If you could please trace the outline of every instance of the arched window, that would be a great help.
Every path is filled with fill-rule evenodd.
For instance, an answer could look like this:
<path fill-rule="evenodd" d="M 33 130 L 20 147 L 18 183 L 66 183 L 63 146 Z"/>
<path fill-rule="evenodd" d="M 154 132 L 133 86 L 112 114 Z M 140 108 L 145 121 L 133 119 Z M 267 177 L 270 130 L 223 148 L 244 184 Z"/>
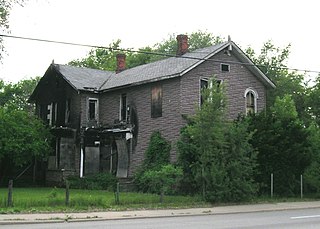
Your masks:
<path fill-rule="evenodd" d="M 257 101 L 258 95 L 256 91 L 251 88 L 247 88 L 249 89 L 246 89 L 244 96 L 245 97 L 245 101 L 246 115 L 250 113 L 256 113 L 257 111 Z"/>

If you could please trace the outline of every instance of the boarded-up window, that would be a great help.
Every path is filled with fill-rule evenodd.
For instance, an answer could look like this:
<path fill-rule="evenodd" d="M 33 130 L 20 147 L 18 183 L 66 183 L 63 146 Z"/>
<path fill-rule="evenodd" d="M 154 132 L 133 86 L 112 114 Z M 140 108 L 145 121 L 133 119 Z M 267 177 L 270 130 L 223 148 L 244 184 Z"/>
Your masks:
<path fill-rule="evenodd" d="M 154 86 L 153 88 L 152 86 L 151 97 L 151 117 L 153 118 L 162 117 L 162 87 L 160 86 Z"/>

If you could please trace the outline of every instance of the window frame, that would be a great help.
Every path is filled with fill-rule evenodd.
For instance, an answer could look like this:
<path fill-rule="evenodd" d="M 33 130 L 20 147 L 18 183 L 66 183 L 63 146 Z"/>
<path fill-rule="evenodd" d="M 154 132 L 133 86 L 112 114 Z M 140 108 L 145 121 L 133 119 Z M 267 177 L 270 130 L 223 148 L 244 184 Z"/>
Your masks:
<path fill-rule="evenodd" d="M 221 63 L 220 66 L 220 71 L 223 72 L 230 72 L 230 64 Z M 227 70 L 223 70 L 223 68 L 225 65 L 228 69 Z"/>
<path fill-rule="evenodd" d="M 88 98 L 87 107 L 87 117 L 88 121 L 97 121 L 98 123 L 99 119 L 99 99 L 97 98 Z M 90 113 L 90 102 L 93 101 L 94 101 L 95 104 L 94 119 L 91 119 L 90 116 L 91 116 Z"/>
<path fill-rule="evenodd" d="M 199 81 L 199 107 L 201 107 L 203 103 L 202 94 L 203 87 L 201 86 L 201 82 L 204 81 L 208 82 L 207 83 L 207 87 L 210 87 L 208 88 L 212 87 L 212 82 L 209 84 L 210 79 L 208 78 L 207 78 L 203 77 L 205 78 L 200 78 Z M 223 80 L 221 79 L 216 79 L 216 82 L 219 83 L 219 87 L 223 82 Z"/>
<path fill-rule="evenodd" d="M 247 98 L 248 94 L 253 95 L 253 100 L 254 98 L 253 105 L 254 107 L 253 108 L 254 114 L 257 113 L 257 105 L 258 93 L 252 88 L 247 88 L 245 91 L 244 95 L 245 103 L 245 113 L 247 116 L 250 112 L 248 111 L 253 109 L 249 109 L 247 101 Z"/>

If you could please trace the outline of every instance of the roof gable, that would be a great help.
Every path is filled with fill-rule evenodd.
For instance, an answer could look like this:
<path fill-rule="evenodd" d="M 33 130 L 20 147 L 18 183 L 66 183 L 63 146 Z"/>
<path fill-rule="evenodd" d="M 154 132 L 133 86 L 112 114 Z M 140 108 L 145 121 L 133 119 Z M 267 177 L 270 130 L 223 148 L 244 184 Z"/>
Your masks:
<path fill-rule="evenodd" d="M 111 76 L 115 74 L 115 73 L 107 71 L 100 70 L 87 68 L 77 67 L 67 65 L 63 65 L 53 64 L 54 67 L 71 86 L 77 90 L 99 90 L 100 87 L 107 81 L 111 78 Z"/>

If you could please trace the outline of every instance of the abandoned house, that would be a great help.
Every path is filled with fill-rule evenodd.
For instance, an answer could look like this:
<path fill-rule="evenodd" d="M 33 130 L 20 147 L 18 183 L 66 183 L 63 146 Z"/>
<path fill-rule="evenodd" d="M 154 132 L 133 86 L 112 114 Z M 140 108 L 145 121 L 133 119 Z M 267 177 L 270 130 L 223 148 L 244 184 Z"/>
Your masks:
<path fill-rule="evenodd" d="M 226 42 L 191 52 L 188 51 L 188 37 L 184 35 L 177 35 L 178 49 L 176 56 L 128 69 L 125 68 L 125 54 L 117 54 L 117 71 L 113 72 L 55 64 L 51 64 L 38 84 L 29 100 L 36 104 L 36 114 L 49 124 L 56 139 L 52 145 L 54 149 L 47 162 L 46 180 L 51 183 L 61 181 L 62 172 L 82 177 L 88 174 L 103 172 L 111 172 L 120 178 L 130 177 L 141 163 L 151 135 L 155 131 L 160 131 L 164 137 L 172 143 L 171 161 L 176 160 L 175 144 L 179 137 L 180 129 L 186 124 L 185 115 L 191 115 L 195 113 L 195 107 L 201 105 L 201 88 L 207 86 L 209 78 L 214 75 L 216 79 L 227 85 L 226 91 L 228 100 L 228 117 L 232 119 L 237 117 L 239 113 L 258 112 L 266 107 L 266 90 L 276 87 L 272 81 L 256 67 L 241 49 L 230 39 Z"/>

